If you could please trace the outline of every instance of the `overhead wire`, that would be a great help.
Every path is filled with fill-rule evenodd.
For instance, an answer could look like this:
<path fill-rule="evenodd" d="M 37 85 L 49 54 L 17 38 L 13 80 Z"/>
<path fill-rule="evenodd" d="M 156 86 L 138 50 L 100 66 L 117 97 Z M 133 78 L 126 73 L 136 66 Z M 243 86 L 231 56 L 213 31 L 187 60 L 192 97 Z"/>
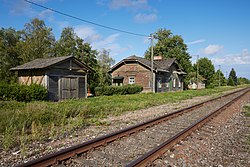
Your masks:
<path fill-rule="evenodd" d="M 146 37 L 150 37 L 147 35 L 141 34 L 128 31 L 119 29 L 117 28 L 112 27 L 101 24 L 86 20 L 87 19 L 83 19 L 79 17 L 71 15 L 72 14 L 69 14 L 53 9 L 39 4 L 28 0 L 23 0 L 26 2 L 39 7 L 49 10 L 62 15 L 78 20 L 91 24 L 97 26 L 108 29 L 119 32 L 128 34 L 137 36 Z"/>

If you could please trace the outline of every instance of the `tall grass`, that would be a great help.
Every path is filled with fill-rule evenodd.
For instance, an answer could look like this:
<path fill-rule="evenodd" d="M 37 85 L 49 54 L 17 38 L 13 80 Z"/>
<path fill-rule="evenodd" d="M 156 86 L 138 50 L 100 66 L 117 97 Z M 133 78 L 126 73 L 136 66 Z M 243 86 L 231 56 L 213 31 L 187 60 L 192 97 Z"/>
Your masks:
<path fill-rule="evenodd" d="M 167 103 L 177 102 L 181 100 L 189 99 L 198 96 L 217 94 L 224 91 L 233 89 L 236 87 L 219 87 L 221 88 L 198 90 L 189 90 L 181 92 L 155 93 L 146 93 L 130 95 L 123 95 L 105 96 L 76 100 L 67 100 L 60 102 L 52 102 L 36 101 L 27 103 L 23 102 L 9 101 L 0 101 L 0 138 L 1 140 L 0 147 L 7 149 L 19 144 L 27 143 L 27 141 L 42 140 L 57 138 L 58 136 L 65 135 L 72 133 L 77 129 L 82 128 L 91 124 L 100 125 L 105 124 L 100 120 L 110 115 L 119 115 L 124 112 L 129 111 L 146 108 Z M 24 137 L 17 137 L 24 135 L 24 128 L 28 139 L 23 142 Z"/>

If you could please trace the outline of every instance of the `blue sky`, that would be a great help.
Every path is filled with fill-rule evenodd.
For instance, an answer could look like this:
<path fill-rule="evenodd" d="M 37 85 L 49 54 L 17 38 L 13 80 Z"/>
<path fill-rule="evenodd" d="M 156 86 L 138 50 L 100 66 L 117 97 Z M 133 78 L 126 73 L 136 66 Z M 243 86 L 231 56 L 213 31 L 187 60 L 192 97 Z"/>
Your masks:
<path fill-rule="evenodd" d="M 161 28 L 169 29 L 176 35 L 181 35 L 188 47 L 188 51 L 192 57 L 192 62 L 196 61 L 197 54 L 200 57 L 206 57 L 213 61 L 216 69 L 218 69 L 220 64 L 223 73 L 228 75 L 231 69 L 234 68 L 238 77 L 246 77 L 250 79 L 250 0 L 151 0 L 54 0 L 31 0 L 31 1 L 68 14 L 90 21 L 100 24 L 135 33 L 143 34 L 147 36 Z M 63 28 L 69 26 L 73 27 L 76 33 L 87 42 L 91 43 L 93 48 L 99 50 L 103 48 L 110 50 L 110 55 L 118 62 L 124 58 L 134 54 L 142 57 L 150 44 L 148 37 L 143 37 L 131 35 L 106 29 L 64 16 L 53 12 L 30 4 L 22 0 L 0 0 L 0 26 L 5 28 L 12 27 L 18 30 L 22 29 L 25 23 L 30 22 L 31 19 L 37 17 L 44 20 L 47 26 L 52 28 L 55 36 L 58 39 Z"/>

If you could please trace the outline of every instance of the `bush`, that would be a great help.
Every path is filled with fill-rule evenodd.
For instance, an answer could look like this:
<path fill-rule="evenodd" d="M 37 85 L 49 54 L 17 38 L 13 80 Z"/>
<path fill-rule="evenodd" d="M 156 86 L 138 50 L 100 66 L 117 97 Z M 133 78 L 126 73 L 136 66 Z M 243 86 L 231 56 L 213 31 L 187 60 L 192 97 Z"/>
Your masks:
<path fill-rule="evenodd" d="M 46 100 L 48 92 L 47 93 L 47 89 L 40 85 L 34 84 L 29 85 L 31 86 L 16 84 L 0 83 L 0 100 L 7 101 L 13 100 L 18 101 L 26 101 L 24 102 L 39 100 Z"/>
<path fill-rule="evenodd" d="M 143 89 L 143 87 L 139 85 L 134 85 L 133 83 L 133 85 L 117 86 L 110 86 L 96 87 L 95 90 L 95 95 L 98 96 L 107 95 L 105 96 L 116 95 L 120 95 L 131 94 L 135 94 L 141 92 Z"/>

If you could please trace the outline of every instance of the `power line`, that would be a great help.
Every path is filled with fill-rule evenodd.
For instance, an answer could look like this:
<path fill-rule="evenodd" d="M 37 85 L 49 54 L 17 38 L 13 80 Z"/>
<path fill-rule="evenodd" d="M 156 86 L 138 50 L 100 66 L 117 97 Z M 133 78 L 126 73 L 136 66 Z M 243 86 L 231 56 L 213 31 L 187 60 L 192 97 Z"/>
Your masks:
<path fill-rule="evenodd" d="M 23 0 L 26 2 L 39 7 L 49 10 L 62 15 L 78 20 L 94 25 L 108 29 L 115 31 L 116 31 L 128 34 L 137 36 L 148 37 L 148 35 L 147 35 L 136 33 L 131 32 L 119 29 L 104 25 L 100 24 L 90 21 L 74 16 L 63 12 L 61 12 L 57 10 L 44 6 L 28 0 Z"/>

